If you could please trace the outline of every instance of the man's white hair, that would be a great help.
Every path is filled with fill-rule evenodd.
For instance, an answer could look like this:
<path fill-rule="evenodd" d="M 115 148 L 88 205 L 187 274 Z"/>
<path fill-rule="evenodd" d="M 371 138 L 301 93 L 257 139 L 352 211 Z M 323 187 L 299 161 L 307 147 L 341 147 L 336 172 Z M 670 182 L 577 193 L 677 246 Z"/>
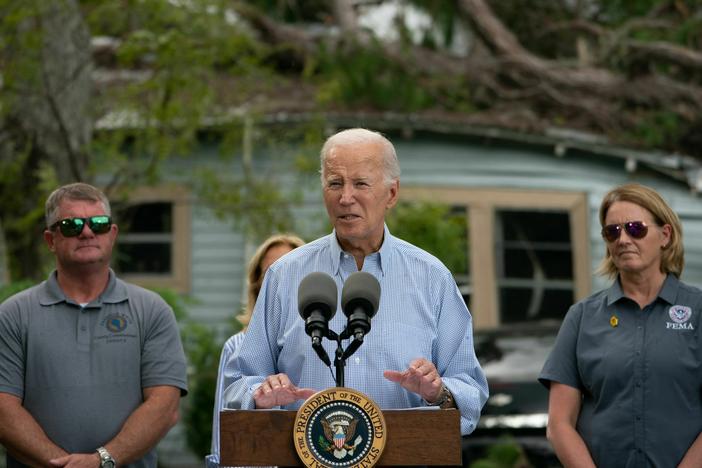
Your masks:
<path fill-rule="evenodd" d="M 329 137 L 325 142 L 320 153 L 320 159 L 321 165 L 320 172 L 322 185 L 325 185 L 325 161 L 334 148 L 341 146 L 348 146 L 368 144 L 378 144 L 382 149 L 384 183 L 389 186 L 394 180 L 399 180 L 401 171 L 394 146 L 387 138 L 380 133 L 362 128 L 354 128 L 341 131 Z"/>

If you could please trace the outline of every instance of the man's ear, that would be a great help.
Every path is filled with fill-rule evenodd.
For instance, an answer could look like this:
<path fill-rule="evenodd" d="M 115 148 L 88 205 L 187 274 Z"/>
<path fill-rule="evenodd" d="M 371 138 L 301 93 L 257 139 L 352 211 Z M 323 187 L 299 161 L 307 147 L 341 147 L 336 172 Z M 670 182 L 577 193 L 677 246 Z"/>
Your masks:
<path fill-rule="evenodd" d="M 54 232 L 51 231 L 47 229 L 43 232 L 44 239 L 50 251 L 53 252 L 55 251 Z"/>
<path fill-rule="evenodd" d="M 386 211 L 396 205 L 399 195 L 399 185 L 400 183 L 398 179 L 392 181 L 391 185 L 389 187 L 389 191 L 390 195 L 388 200 L 386 204 Z"/>

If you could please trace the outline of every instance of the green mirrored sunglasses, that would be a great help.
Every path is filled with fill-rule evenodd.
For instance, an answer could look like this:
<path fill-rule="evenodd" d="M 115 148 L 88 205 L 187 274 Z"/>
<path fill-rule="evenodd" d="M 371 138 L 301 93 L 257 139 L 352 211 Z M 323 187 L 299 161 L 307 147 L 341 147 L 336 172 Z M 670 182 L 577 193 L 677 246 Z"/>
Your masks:
<path fill-rule="evenodd" d="M 62 219 L 51 225 L 49 229 L 54 230 L 58 227 L 61 233 L 65 237 L 74 237 L 81 234 L 86 224 L 90 227 L 91 231 L 95 234 L 103 234 L 108 232 L 112 224 L 110 216 L 104 215 L 98 215 L 85 218 L 78 217 Z"/>

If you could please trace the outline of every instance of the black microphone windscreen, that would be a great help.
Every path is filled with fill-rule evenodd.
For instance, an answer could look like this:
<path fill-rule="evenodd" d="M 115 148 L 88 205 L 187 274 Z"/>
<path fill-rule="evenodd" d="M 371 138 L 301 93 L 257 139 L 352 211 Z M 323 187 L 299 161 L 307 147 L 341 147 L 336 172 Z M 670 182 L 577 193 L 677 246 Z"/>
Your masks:
<path fill-rule="evenodd" d="M 347 304 L 351 301 L 360 299 L 368 302 L 372 310 L 367 310 L 366 313 L 370 317 L 374 316 L 378 309 L 381 291 L 380 285 L 377 279 L 372 275 L 366 272 L 354 272 L 348 277 L 343 286 L 341 298 L 342 309 L 347 313 Z"/>
<path fill-rule="evenodd" d="M 314 272 L 307 275 L 301 282 L 298 288 L 298 310 L 303 319 L 307 319 L 313 309 L 321 310 L 327 316 L 326 319 L 329 320 L 335 315 L 337 306 L 338 292 L 336 284 L 333 278 L 326 273 L 318 272 Z"/>

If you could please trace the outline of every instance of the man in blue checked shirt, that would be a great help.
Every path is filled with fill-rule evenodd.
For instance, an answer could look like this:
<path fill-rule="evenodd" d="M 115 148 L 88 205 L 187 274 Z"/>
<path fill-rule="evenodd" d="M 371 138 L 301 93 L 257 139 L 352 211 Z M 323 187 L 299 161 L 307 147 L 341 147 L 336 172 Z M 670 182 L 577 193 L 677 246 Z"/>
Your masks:
<path fill-rule="evenodd" d="M 272 265 L 267 272 L 248 331 L 238 354 L 232 357 L 225 370 L 225 399 L 229 408 L 254 409 L 280 408 L 297 409 L 305 399 L 318 391 L 335 386 L 333 371 L 322 362 L 312 348 L 298 311 L 297 290 L 302 278 L 313 272 L 325 272 L 335 279 L 339 292 L 349 275 L 357 271 L 366 271 L 378 279 L 382 290 L 379 309 L 372 321 L 372 329 L 361 346 L 345 365 L 345 385 L 365 393 L 384 409 L 436 406 L 458 408 L 461 414 L 461 433 L 473 432 L 488 394 L 487 381 L 474 353 L 471 316 L 448 269 L 432 255 L 392 235 L 385 224 L 385 215 L 398 201 L 400 169 L 393 144 L 379 133 L 357 128 L 338 132 L 326 141 L 321 152 L 321 175 L 324 202 L 334 230 L 331 234 L 296 249 Z M 329 322 L 330 329 L 341 333 L 346 324 L 345 314 L 337 313 Z M 334 356 L 336 342 L 324 340 L 323 345 L 329 356 Z"/>

